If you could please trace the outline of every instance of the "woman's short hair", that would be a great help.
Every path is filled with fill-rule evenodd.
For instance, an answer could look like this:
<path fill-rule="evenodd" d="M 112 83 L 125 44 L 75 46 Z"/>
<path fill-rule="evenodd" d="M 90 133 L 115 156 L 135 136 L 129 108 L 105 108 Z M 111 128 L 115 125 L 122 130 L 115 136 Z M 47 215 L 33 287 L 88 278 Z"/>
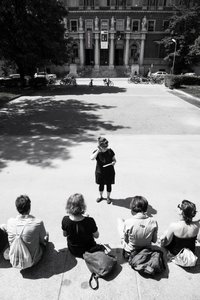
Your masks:
<path fill-rule="evenodd" d="M 147 211 L 148 206 L 148 202 L 146 198 L 142 196 L 134 196 L 130 204 L 130 208 L 132 213 L 134 213 L 143 212 L 143 213 Z"/>
<path fill-rule="evenodd" d="M 193 218 L 196 214 L 197 210 L 196 212 L 196 205 L 193 203 L 187 200 L 183 200 L 181 204 L 180 204 L 177 206 L 181 209 L 183 218 L 186 223 L 186 224 L 190 224 L 191 223 Z"/>
<path fill-rule="evenodd" d="M 28 196 L 26 195 L 21 195 L 16 199 L 15 203 L 17 211 L 21 214 L 25 214 L 29 212 L 31 206 L 31 202 Z"/>
<path fill-rule="evenodd" d="M 85 212 L 86 210 L 86 206 L 83 195 L 78 193 L 71 195 L 68 199 L 66 205 L 66 210 L 68 214 L 75 215 L 79 215 Z"/>

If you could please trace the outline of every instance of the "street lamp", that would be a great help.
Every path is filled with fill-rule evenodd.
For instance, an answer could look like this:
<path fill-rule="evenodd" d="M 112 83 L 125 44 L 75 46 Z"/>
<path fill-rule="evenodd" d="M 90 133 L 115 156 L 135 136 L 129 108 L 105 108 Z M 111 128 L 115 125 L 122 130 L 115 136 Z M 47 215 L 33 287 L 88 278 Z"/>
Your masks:
<path fill-rule="evenodd" d="M 174 39 L 172 39 L 172 42 L 176 43 L 175 44 L 174 54 L 173 59 L 172 72 L 172 74 L 174 74 L 174 70 L 175 60 L 176 53 L 177 41 Z"/>

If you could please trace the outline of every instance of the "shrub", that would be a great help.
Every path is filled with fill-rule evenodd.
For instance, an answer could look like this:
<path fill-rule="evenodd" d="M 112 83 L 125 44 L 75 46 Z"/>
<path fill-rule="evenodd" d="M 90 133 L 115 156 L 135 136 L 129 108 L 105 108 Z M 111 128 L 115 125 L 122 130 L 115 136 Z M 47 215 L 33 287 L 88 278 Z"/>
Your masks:
<path fill-rule="evenodd" d="M 170 88 L 171 89 L 176 88 L 180 88 L 181 85 L 200 85 L 200 77 L 196 76 L 177 75 L 166 75 L 165 78 L 165 86 Z"/>
<path fill-rule="evenodd" d="M 48 82 L 46 78 L 44 77 L 38 77 L 30 79 L 29 84 L 33 87 L 37 87 L 46 86 Z"/>

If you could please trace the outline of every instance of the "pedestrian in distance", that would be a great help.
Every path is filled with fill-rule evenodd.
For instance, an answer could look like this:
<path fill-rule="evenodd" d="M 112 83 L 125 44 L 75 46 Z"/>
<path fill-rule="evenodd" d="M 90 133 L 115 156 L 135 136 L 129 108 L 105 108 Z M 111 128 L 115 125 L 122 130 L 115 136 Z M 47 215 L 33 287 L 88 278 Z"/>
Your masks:
<path fill-rule="evenodd" d="M 85 214 L 86 210 L 86 205 L 82 194 L 77 193 L 70 196 L 67 201 L 66 206 L 66 211 L 67 215 L 63 217 L 62 221 L 62 225 L 63 235 L 67 238 L 67 242 L 68 248 L 72 255 L 83 258 L 83 254 L 87 251 L 89 252 L 91 249 L 97 247 L 95 240 L 99 237 L 98 229 L 94 219 L 90 217 Z"/>
<path fill-rule="evenodd" d="M 90 158 L 93 160 L 97 159 L 96 160 L 95 179 L 97 184 L 99 185 L 99 190 L 100 196 L 97 200 L 98 203 L 102 201 L 104 199 L 103 196 L 104 187 L 106 184 L 107 192 L 107 203 L 109 204 L 112 202 L 110 196 L 112 190 L 112 186 L 115 182 L 115 173 L 114 166 L 116 162 L 115 154 L 113 150 L 110 148 L 108 148 L 108 141 L 107 139 L 103 137 L 99 137 L 98 139 L 98 143 L 97 148 L 93 153 Z"/>
<path fill-rule="evenodd" d="M 93 79 L 90 79 L 89 86 L 89 87 L 93 87 Z"/>
<path fill-rule="evenodd" d="M 161 238 L 161 245 L 165 247 L 172 255 L 176 255 L 184 248 L 190 249 L 194 254 L 195 250 L 196 239 L 200 242 L 200 220 L 192 221 L 196 214 L 196 205 L 188 200 L 183 200 L 181 204 L 178 205 L 179 214 L 180 220 L 176 222 L 171 223 L 166 231 Z"/>
<path fill-rule="evenodd" d="M 131 252 L 145 248 L 151 248 L 151 243 L 156 243 L 157 239 L 157 234 L 158 228 L 157 221 L 153 218 L 152 218 L 147 215 L 148 203 L 147 199 L 142 196 L 136 196 L 132 198 L 130 206 L 132 218 L 126 220 L 118 219 L 118 230 L 120 235 L 121 241 L 123 248 L 123 254 L 124 258 L 128 259 L 131 253 Z"/>

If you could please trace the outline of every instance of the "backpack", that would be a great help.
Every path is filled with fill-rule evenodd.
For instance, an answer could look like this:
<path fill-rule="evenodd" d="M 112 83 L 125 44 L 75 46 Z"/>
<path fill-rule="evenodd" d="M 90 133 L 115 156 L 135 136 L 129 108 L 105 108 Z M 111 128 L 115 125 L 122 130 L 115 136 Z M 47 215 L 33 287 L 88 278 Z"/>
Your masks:
<path fill-rule="evenodd" d="M 166 269 L 163 256 L 163 252 L 159 250 L 143 249 L 138 252 L 134 251 L 130 254 L 129 261 L 130 266 L 135 270 L 139 272 L 142 275 L 148 275 L 153 276 L 157 274 L 161 273 Z"/>
<path fill-rule="evenodd" d="M 16 233 L 16 234 L 15 238 L 10 247 L 9 256 L 10 262 L 13 268 L 24 269 L 31 267 L 33 265 L 33 261 L 29 250 L 28 249 L 21 236 L 25 227 L 25 224 L 20 234 Z"/>
<path fill-rule="evenodd" d="M 92 273 L 90 278 L 89 280 L 89 284 L 91 288 L 95 290 L 99 288 L 98 278 L 101 277 L 103 277 L 107 275 L 112 271 L 115 266 L 117 262 L 116 258 L 110 255 L 106 254 L 102 251 L 98 251 L 96 252 L 91 253 L 89 252 L 85 252 L 83 255 L 83 257 L 86 263 L 88 268 L 91 272 Z M 94 287 L 93 284 L 92 280 L 95 280 L 96 285 Z"/>

